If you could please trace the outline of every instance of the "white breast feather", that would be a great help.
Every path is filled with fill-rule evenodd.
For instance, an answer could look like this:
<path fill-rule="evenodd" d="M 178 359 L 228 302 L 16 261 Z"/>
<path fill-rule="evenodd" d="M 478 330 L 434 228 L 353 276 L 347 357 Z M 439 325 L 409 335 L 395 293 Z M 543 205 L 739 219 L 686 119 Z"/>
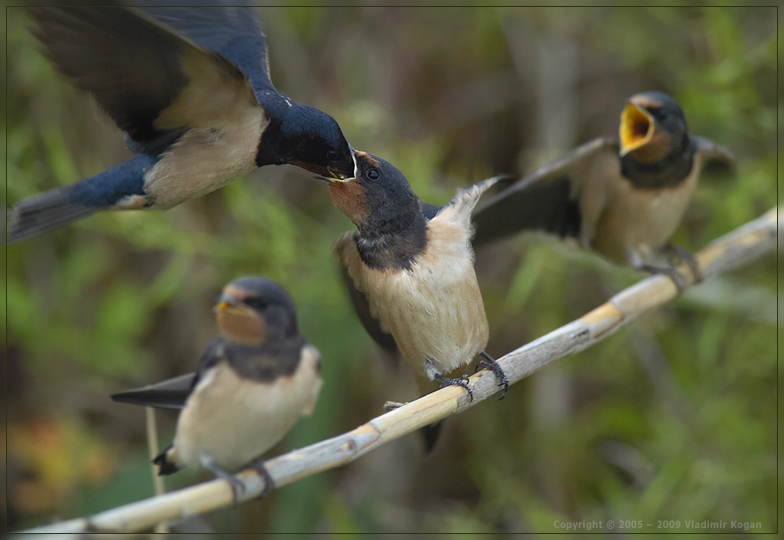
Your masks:
<path fill-rule="evenodd" d="M 432 378 L 432 373 L 425 366 L 426 359 L 430 358 L 435 369 L 442 374 L 447 374 L 471 361 L 487 344 L 489 334 L 486 316 L 473 265 L 473 252 L 470 242 L 472 231 L 470 220 L 471 213 L 482 193 L 497 180 L 492 179 L 462 191 L 428 223 L 427 232 L 428 240 L 426 249 L 415 258 L 411 270 L 373 270 L 361 263 L 353 241 L 347 236 L 337 247 L 358 290 L 362 291 L 368 299 L 371 314 L 380 320 L 382 328 L 393 335 L 403 357 L 420 376 Z"/>
<path fill-rule="evenodd" d="M 318 365 L 319 353 L 313 346 L 306 346 L 296 372 L 292 375 L 280 377 L 273 382 L 261 382 L 242 378 L 224 361 L 207 373 L 190 396 L 179 418 L 174 444 L 179 467 L 198 467 L 202 455 L 209 455 L 220 468 L 235 470 L 261 455 L 281 440 L 292 428 L 300 416 L 312 414 L 321 384 Z"/>
<path fill-rule="evenodd" d="M 632 253 L 645 262 L 654 262 L 660 248 L 667 243 L 681 222 L 697 184 L 699 167 L 694 167 L 689 177 L 678 187 L 651 192 L 631 189 L 624 197 L 618 199 L 618 213 L 626 212 L 635 215 L 638 219 L 627 219 L 623 222 L 633 224 L 626 227 L 626 248 L 630 258 Z"/>

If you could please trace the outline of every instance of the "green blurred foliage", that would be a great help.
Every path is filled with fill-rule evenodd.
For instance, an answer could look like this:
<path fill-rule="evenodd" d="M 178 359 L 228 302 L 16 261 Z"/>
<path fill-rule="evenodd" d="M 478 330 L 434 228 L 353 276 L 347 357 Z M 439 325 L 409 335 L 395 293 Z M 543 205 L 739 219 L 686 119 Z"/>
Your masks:
<path fill-rule="evenodd" d="M 685 520 L 760 521 L 763 532 L 776 529 L 776 268 L 770 255 L 752 265 L 703 284 L 593 348 L 550 365 L 514 387 L 505 401 L 490 401 L 449 420 L 435 453 L 424 457 L 415 435 L 398 440 L 339 470 L 319 474 L 273 493 L 268 500 L 205 516 L 207 526 L 216 531 L 320 532 L 556 532 L 556 521 L 680 520 L 680 527 L 644 530 L 687 532 Z M 772 8 L 364 8 L 263 8 L 274 80 L 282 93 L 334 115 L 354 147 L 385 157 L 403 171 L 420 197 L 440 204 L 457 188 L 497 173 L 521 174 L 592 137 L 614 134 L 625 97 L 648 89 L 666 90 L 683 105 L 691 131 L 731 147 L 738 160 L 736 179 L 704 177 L 675 242 L 694 250 L 776 205 L 776 11 Z M 271 455 L 339 434 L 382 412 L 383 401 L 415 398 L 412 374 L 385 361 L 358 323 L 342 291 L 330 247 L 352 224 L 331 206 L 325 186 L 294 167 L 268 167 L 211 195 L 166 212 L 106 213 L 8 250 L 7 310 L 9 413 L 8 522 L 13 529 L 101 510 L 152 494 L 142 410 L 108 401 L 110 392 L 190 371 L 215 330 L 210 306 L 223 284 L 243 274 L 264 274 L 284 285 L 296 300 L 302 333 L 323 352 L 325 385 L 318 406 Z M 121 135 L 87 98 L 54 72 L 38 50 L 21 9 L 8 9 L 8 202 L 73 181 L 128 158 Z M 490 353 L 499 356 L 580 316 L 641 276 L 542 236 L 516 238 L 478 253 L 477 264 L 491 327 Z M 182 473 L 166 481 L 169 488 L 187 485 L 207 475 Z M 169 441 L 176 416 L 160 413 L 162 444 Z M 565 77 L 554 107 L 547 89 L 554 77 Z"/>

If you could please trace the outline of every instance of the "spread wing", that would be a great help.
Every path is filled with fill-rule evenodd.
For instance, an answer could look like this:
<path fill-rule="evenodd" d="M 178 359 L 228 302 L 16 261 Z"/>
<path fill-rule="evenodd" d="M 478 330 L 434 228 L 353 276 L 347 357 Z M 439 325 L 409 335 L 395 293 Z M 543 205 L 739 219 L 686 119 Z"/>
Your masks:
<path fill-rule="evenodd" d="M 238 67 L 249 79 L 256 92 L 275 91 L 270 79 L 267 47 L 260 18 L 257 9 L 241 1 L 227 0 L 223 2 L 202 0 L 201 2 L 188 1 L 168 2 L 166 7 L 138 7 L 141 11 L 158 21 L 170 27 L 182 35 L 209 50 L 219 54 Z M 188 6 L 177 6 L 178 2 Z"/>
<path fill-rule="evenodd" d="M 544 231 L 564 237 L 576 237 L 580 234 L 581 214 L 576 196 L 587 176 L 586 171 L 599 153 L 611 153 L 617 157 L 619 150 L 619 142 L 611 138 L 599 138 L 579 147 L 567 155 L 537 170 L 500 192 L 474 212 L 473 219 L 476 233 L 472 242 L 475 248 L 523 231 Z"/>
<path fill-rule="evenodd" d="M 390 353 L 396 353 L 398 348 L 392 335 L 383 329 L 380 320 L 373 314 L 365 293 L 358 288 L 357 283 L 351 274 L 356 272 L 361 267 L 361 263 L 354 239 L 354 234 L 350 233 L 341 237 L 335 244 L 335 249 L 343 280 L 355 311 L 364 328 L 377 344 Z"/>
<path fill-rule="evenodd" d="M 200 46 L 140 12 L 129 8 L 115 6 L 94 8 L 66 6 L 29 8 L 38 26 L 38 37 L 55 67 L 73 80 L 76 86 L 91 93 L 116 124 L 127 133 L 133 144 L 132 150 L 139 152 L 155 151 L 169 145 L 186 130 L 193 127 L 210 128 L 220 125 L 255 102 L 248 80 L 241 70 L 223 57 Z"/>
<path fill-rule="evenodd" d="M 118 393 L 112 395 L 111 400 L 136 405 L 168 409 L 181 409 L 185 406 L 187 399 L 199 381 L 200 375 L 226 358 L 222 338 L 215 338 L 206 349 L 200 360 L 198 373 L 190 373 L 173 378 L 147 386 Z"/>
<path fill-rule="evenodd" d="M 735 172 L 735 162 L 733 154 L 725 147 L 709 139 L 698 136 L 691 136 L 692 141 L 695 143 L 697 153 L 703 155 L 703 170 L 709 173 L 730 174 Z"/>

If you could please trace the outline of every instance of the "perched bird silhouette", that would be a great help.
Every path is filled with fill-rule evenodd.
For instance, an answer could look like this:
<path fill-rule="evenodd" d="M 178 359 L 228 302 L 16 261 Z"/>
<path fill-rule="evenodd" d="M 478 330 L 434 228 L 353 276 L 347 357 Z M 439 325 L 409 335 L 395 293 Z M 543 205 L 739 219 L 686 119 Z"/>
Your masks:
<path fill-rule="evenodd" d="M 215 308 L 220 335 L 211 341 L 201 359 L 198 371 L 142 388 L 119 393 L 110 397 L 115 401 L 153 407 L 181 409 L 173 444 L 155 458 L 160 475 L 168 475 L 182 468 L 203 466 L 231 483 L 236 501 L 243 484 L 229 473 L 243 467 L 254 467 L 265 479 L 264 497 L 274 483 L 259 457 L 287 434 L 301 416 L 312 414 L 321 385 L 319 352 L 300 335 L 297 327 L 294 303 L 284 289 L 268 279 L 247 276 L 225 286 Z"/>
<path fill-rule="evenodd" d="M 357 177 L 344 181 L 330 181 L 329 186 L 332 202 L 357 226 L 358 232 L 346 234 L 336 242 L 335 249 L 352 302 L 363 325 L 371 336 L 385 349 L 399 354 L 414 370 L 420 381 L 437 381 L 445 385 L 461 385 L 473 397 L 465 378 L 451 378 L 447 376 L 481 354 L 488 360 L 479 364 L 492 370 L 506 393 L 508 382 L 502 370 L 484 350 L 489 338 L 488 324 L 474 268 L 474 256 L 471 244 L 471 212 L 482 194 L 496 182 L 493 178 L 459 192 L 449 203 L 440 208 L 419 200 L 401 172 L 386 161 L 362 152 L 356 152 Z M 439 431 L 434 427 L 426 441 L 430 450 Z"/>
<path fill-rule="evenodd" d="M 627 263 L 638 269 L 675 275 L 671 266 L 659 267 L 650 264 L 662 253 L 674 254 L 688 262 L 694 259 L 684 250 L 669 244 L 670 238 L 681 222 L 704 167 L 729 168 L 734 158 L 726 148 L 704 138 L 689 135 L 683 111 L 674 99 L 662 92 L 645 92 L 631 96 L 621 114 L 620 139 L 600 138 L 585 144 L 563 158 L 543 167 L 500 192 L 476 210 L 473 218 L 476 228 L 474 246 L 478 247 L 509 235 L 528 230 L 540 230 L 577 240 L 581 246 L 591 249 L 617 263 Z"/>
<path fill-rule="evenodd" d="M 123 7 L 30 7 L 42 43 L 51 62 L 79 88 L 91 93 L 103 109 L 126 134 L 127 147 L 138 155 L 129 160 L 76 184 L 56 189 L 19 201 L 11 211 L 7 243 L 32 238 L 103 209 L 167 209 L 218 189 L 263 165 L 293 164 L 325 177 L 346 178 L 355 174 L 351 149 L 334 118 L 316 109 L 295 103 L 275 89 L 270 80 L 266 45 L 257 11 L 249 6 L 197 7 L 146 7 L 144 11 Z"/>

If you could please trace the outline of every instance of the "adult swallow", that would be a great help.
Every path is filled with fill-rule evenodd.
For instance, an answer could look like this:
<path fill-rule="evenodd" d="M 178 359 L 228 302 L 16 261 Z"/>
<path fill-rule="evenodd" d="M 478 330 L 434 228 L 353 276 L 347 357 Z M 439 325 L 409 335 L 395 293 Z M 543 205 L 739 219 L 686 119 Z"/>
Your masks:
<path fill-rule="evenodd" d="M 198 7 L 147 7 L 142 11 L 127 7 L 68 7 L 30 8 L 38 29 L 38 37 L 53 65 L 78 87 L 91 93 L 101 107 L 126 134 L 128 148 L 138 155 L 123 163 L 77 183 L 21 200 L 12 210 L 7 243 L 32 238 L 103 209 L 169 209 L 185 201 L 210 193 L 264 165 L 293 164 L 322 176 L 343 178 L 355 175 L 351 149 L 334 118 L 316 109 L 297 104 L 277 91 L 270 80 L 266 45 L 256 8 L 248 6 Z"/>
<path fill-rule="evenodd" d="M 473 264 L 471 213 L 481 195 L 496 182 L 493 178 L 459 192 L 449 203 L 440 208 L 421 202 L 414 193 L 403 174 L 386 161 L 362 152 L 356 152 L 357 174 L 355 178 L 328 183 L 332 202 L 356 225 L 358 232 L 345 234 L 334 246 L 355 309 L 366 331 L 384 348 L 398 353 L 414 370 L 420 379 L 461 386 L 473 397 L 465 378 L 449 378 L 450 374 L 481 354 L 489 360 L 480 364 L 494 371 L 505 392 L 509 384 L 502 370 L 484 350 L 489 338 L 488 324 Z"/>
<path fill-rule="evenodd" d="M 201 359 L 198 371 L 146 387 L 115 394 L 112 400 L 146 406 L 181 409 L 173 444 L 154 459 L 160 475 L 168 475 L 182 468 L 203 466 L 231 483 L 236 501 L 242 485 L 229 473 L 245 466 L 255 468 L 265 479 L 265 494 L 274 484 L 259 457 L 287 434 L 301 416 L 312 414 L 321 384 L 319 352 L 300 335 L 297 327 L 294 303 L 284 289 L 266 278 L 247 277 L 233 281 L 224 288 L 215 308 L 220 335 L 211 341 Z"/>
<path fill-rule="evenodd" d="M 693 259 L 686 251 L 669 244 L 670 238 L 681 222 L 702 171 L 706 166 L 730 167 L 734 159 L 729 150 L 707 139 L 689 135 L 683 111 L 674 99 L 662 92 L 644 92 L 631 97 L 621 113 L 620 138 L 599 138 L 580 147 L 568 155 L 532 173 L 496 195 L 474 213 L 474 222 L 476 227 L 475 248 L 520 231 L 539 230 L 576 239 L 582 247 L 591 249 L 617 263 L 625 263 L 642 270 L 673 274 L 673 268 L 651 266 L 651 261 L 661 253 L 674 253 L 687 262 Z"/>

